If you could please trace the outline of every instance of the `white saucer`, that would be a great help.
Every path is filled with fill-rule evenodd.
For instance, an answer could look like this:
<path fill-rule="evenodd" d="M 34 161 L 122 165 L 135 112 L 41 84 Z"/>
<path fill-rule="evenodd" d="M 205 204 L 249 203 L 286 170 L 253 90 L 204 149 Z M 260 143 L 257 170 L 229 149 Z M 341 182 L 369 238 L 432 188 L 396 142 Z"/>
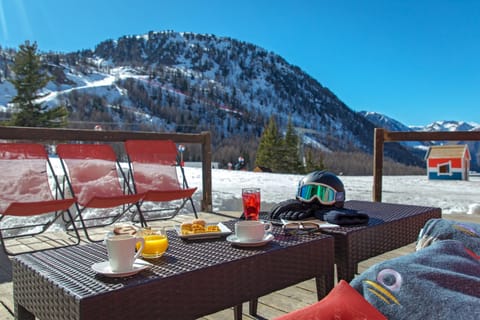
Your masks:
<path fill-rule="evenodd" d="M 235 234 L 233 234 L 227 237 L 226 240 L 232 244 L 237 246 L 246 247 L 256 247 L 265 245 L 274 239 L 274 235 L 270 233 L 267 233 L 263 239 L 259 241 L 240 241 Z"/>
<path fill-rule="evenodd" d="M 112 272 L 109 261 L 105 261 L 93 264 L 92 268 L 94 271 L 107 277 L 125 277 L 133 275 L 145 269 L 149 268 L 152 264 L 148 262 L 141 259 L 136 259 L 133 265 L 132 270 L 124 272 Z"/>

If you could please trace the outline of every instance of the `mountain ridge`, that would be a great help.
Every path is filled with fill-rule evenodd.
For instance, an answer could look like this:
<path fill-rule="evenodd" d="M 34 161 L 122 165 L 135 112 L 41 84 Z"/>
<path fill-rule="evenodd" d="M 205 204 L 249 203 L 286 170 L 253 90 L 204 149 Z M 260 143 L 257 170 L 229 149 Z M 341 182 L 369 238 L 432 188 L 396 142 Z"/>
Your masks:
<path fill-rule="evenodd" d="M 94 123 L 101 123 L 108 129 L 146 130 L 188 132 L 211 130 L 215 151 L 224 154 L 223 161 L 232 161 L 241 153 L 253 160 L 256 144 L 270 117 L 274 115 L 281 130 L 285 131 L 287 123 L 291 120 L 305 142 L 312 141 L 311 146 L 329 151 L 360 151 L 372 154 L 375 123 L 360 113 L 352 110 L 327 88 L 296 66 L 290 65 L 281 57 L 252 44 L 225 37 L 168 31 L 126 36 L 101 42 L 92 50 L 85 50 L 63 54 L 55 53 L 42 54 L 48 66 L 48 72 L 56 78 L 47 87 L 43 101 L 49 105 L 67 104 L 70 112 L 71 123 L 79 127 L 93 127 Z M 9 82 L 7 51 L 2 51 L 0 62 L 0 105 L 5 112 L 9 112 L 8 98 L 15 94 Z M 399 144 L 388 144 L 386 152 L 394 159 L 409 165 L 422 165 L 422 160 L 416 155 L 409 154 L 407 146 Z M 232 150 L 232 145 L 237 145 L 237 150 Z"/>

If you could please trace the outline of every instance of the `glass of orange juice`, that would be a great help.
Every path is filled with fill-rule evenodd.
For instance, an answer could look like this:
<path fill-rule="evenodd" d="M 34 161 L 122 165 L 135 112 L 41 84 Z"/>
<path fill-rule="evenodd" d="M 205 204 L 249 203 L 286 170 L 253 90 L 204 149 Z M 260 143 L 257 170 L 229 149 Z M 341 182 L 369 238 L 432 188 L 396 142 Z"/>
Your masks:
<path fill-rule="evenodd" d="M 161 257 L 164 254 L 168 247 L 168 239 L 166 233 L 161 229 L 157 229 L 148 227 L 140 230 L 138 236 L 143 238 L 145 242 L 144 247 L 142 254 L 142 258 L 152 259 Z"/>

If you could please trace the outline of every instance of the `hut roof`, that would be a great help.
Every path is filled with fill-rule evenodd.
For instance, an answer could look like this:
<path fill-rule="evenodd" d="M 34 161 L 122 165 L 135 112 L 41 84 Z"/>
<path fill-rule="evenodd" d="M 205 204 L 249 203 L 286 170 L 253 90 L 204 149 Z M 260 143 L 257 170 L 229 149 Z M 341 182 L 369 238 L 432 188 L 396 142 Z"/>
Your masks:
<path fill-rule="evenodd" d="M 427 159 L 432 158 L 462 158 L 464 157 L 470 160 L 470 154 L 468 149 L 468 145 L 446 145 L 442 146 L 431 146 L 428 151 L 425 158 Z"/>

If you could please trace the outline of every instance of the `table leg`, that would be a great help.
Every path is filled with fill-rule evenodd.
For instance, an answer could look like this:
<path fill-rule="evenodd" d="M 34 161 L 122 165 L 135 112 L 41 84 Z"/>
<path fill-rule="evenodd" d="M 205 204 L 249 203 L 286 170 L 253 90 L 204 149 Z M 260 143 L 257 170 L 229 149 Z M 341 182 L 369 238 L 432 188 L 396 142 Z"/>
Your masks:
<path fill-rule="evenodd" d="M 349 282 L 354 278 L 357 271 L 357 263 L 355 262 L 350 262 L 350 261 L 344 264 L 337 264 L 337 278 L 338 280 L 342 280 L 342 279 L 348 282 Z"/>
<path fill-rule="evenodd" d="M 258 303 L 258 299 L 259 298 L 250 300 L 249 305 L 249 314 L 253 316 L 256 316 L 257 314 Z"/>
<path fill-rule="evenodd" d="M 333 274 L 319 276 L 315 277 L 316 286 L 317 294 L 317 299 L 320 301 L 322 299 L 333 289 L 334 285 L 334 274 L 332 273 Z"/>
<path fill-rule="evenodd" d="M 14 307 L 15 319 L 18 320 L 35 320 L 35 316 L 22 306 L 19 304 L 15 303 Z"/>
<path fill-rule="evenodd" d="M 242 308 L 242 304 L 240 304 L 235 306 L 234 307 L 234 320 L 241 320 L 242 318 L 242 312 L 243 314 Z"/>

